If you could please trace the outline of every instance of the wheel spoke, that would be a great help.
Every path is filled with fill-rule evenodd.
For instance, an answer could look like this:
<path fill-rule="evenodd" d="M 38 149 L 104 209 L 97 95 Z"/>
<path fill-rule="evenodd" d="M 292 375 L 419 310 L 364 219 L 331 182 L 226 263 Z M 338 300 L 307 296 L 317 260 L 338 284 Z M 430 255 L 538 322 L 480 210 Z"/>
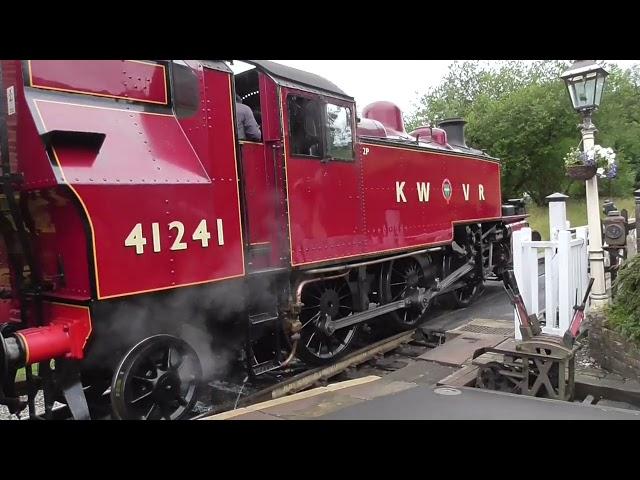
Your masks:
<path fill-rule="evenodd" d="M 306 347 L 309 348 L 310 348 L 310 344 L 316 333 L 316 331 L 314 331 L 310 336 L 306 344 Z"/>
<path fill-rule="evenodd" d="M 137 376 L 138 375 L 133 375 L 132 378 L 132 380 L 137 380 L 145 383 L 146 384 L 153 384 L 153 380 L 149 378 L 145 377 Z"/>
<path fill-rule="evenodd" d="M 318 339 L 317 348 L 318 346 L 317 352 L 318 356 L 320 356 L 322 351 L 323 340 L 320 335 L 319 337 L 318 335 Z"/>
<path fill-rule="evenodd" d="M 134 399 L 130 402 L 130 404 L 134 404 L 152 395 L 153 391 L 151 390 L 150 390 Z"/>
<path fill-rule="evenodd" d="M 401 297 L 406 291 L 408 287 L 407 285 L 406 287 L 401 290 L 399 294 L 398 294 L 394 297 L 393 297 L 392 301 L 395 301 Z"/>
<path fill-rule="evenodd" d="M 315 315 L 314 315 L 307 321 L 302 325 L 301 330 L 305 328 L 308 324 L 319 318 L 321 313 L 319 310 Z"/>
<path fill-rule="evenodd" d="M 170 346 L 167 350 L 166 357 L 166 368 L 167 370 L 171 369 L 171 366 L 173 357 L 172 353 L 172 349 Z"/>
<path fill-rule="evenodd" d="M 153 403 L 151 407 L 147 412 L 147 413 L 143 415 L 143 420 L 148 420 L 149 418 L 156 409 L 159 406 L 155 403 Z"/>

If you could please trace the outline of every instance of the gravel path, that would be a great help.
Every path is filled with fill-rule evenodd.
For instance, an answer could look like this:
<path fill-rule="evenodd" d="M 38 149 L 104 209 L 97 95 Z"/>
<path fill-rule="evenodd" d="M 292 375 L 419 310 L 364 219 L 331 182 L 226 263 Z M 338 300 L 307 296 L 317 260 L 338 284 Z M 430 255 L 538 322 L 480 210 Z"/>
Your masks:
<path fill-rule="evenodd" d="M 36 396 L 35 399 L 36 414 L 44 414 L 44 397 L 42 391 L 39 391 Z M 18 420 L 17 416 L 10 414 L 7 407 L 3 405 L 0 405 L 0 420 Z M 28 407 L 19 413 L 21 419 L 28 419 Z M 22 395 L 21 399 L 26 401 L 27 397 Z"/>

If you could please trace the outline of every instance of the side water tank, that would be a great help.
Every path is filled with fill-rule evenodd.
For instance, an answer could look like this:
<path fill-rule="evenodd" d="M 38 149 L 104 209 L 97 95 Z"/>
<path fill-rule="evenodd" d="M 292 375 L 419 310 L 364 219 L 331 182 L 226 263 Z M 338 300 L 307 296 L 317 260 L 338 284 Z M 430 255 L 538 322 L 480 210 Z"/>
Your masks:
<path fill-rule="evenodd" d="M 447 138 L 447 134 L 445 130 L 438 128 L 425 126 L 421 126 L 416 129 L 408 134 L 414 137 L 419 138 L 419 141 L 426 142 L 433 142 L 443 146 L 447 146 L 448 142 Z"/>
<path fill-rule="evenodd" d="M 367 105 L 363 110 L 363 118 L 375 120 L 381 123 L 385 128 L 388 134 L 398 136 L 407 136 L 404 125 L 402 113 L 399 107 L 392 103 L 387 101 L 379 101 Z"/>

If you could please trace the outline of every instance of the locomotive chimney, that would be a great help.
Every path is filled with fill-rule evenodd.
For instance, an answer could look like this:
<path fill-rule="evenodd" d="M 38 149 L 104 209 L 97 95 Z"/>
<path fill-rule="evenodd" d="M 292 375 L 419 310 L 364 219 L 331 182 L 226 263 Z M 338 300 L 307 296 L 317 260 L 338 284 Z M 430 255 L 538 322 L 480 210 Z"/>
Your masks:
<path fill-rule="evenodd" d="M 441 129 L 445 130 L 449 144 L 459 147 L 468 148 L 465 141 L 464 128 L 467 122 L 461 118 L 452 118 L 440 121 L 437 125 Z"/>

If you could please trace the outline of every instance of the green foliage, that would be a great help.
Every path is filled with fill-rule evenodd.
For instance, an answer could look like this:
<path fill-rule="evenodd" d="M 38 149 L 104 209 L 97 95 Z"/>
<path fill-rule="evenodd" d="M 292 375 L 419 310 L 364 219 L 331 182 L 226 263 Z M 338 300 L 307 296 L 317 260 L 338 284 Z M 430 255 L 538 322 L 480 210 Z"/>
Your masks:
<path fill-rule="evenodd" d="M 631 340 L 640 343 L 640 297 L 637 293 L 640 289 L 640 254 L 636 256 L 624 263 L 619 272 L 615 282 L 617 289 L 617 293 L 613 304 L 608 311 L 608 318 L 607 322 L 609 326 Z"/>
<path fill-rule="evenodd" d="M 425 124 L 434 124 L 440 119 L 462 115 L 467 121 L 467 143 L 502 160 L 502 188 L 504 197 L 520 196 L 525 192 L 529 193 L 537 204 L 543 204 L 544 197 L 556 191 L 566 192 L 572 196 L 584 197 L 584 182 L 571 181 L 564 176 L 564 156 L 570 148 L 579 146 L 581 136 L 576 124 L 581 120 L 572 108 L 564 83 L 558 76 L 571 64 L 567 61 L 546 61 L 524 62 L 520 61 L 490 62 L 465 61 L 453 63 L 440 85 L 419 99 L 415 111 L 406 118 L 408 131 Z M 610 72 L 600 111 L 594 115 L 594 121 L 599 129 L 595 142 L 605 147 L 612 147 L 617 154 L 618 178 L 613 180 L 601 180 L 601 187 L 607 196 L 629 196 L 634 187 L 640 184 L 640 67 L 624 70 L 614 65 L 608 67 Z"/>
<path fill-rule="evenodd" d="M 541 206 L 535 205 L 527 205 L 527 213 L 529 214 L 528 221 L 532 229 L 540 232 L 543 240 L 549 240 L 549 222 L 548 205 Z M 588 224 L 586 201 L 584 198 L 570 198 L 567 202 L 567 219 L 573 227 L 582 226 Z M 612 197 L 613 202 L 619 210 L 626 209 L 630 217 L 635 217 L 635 203 L 633 197 L 622 198 Z M 600 214 L 602 219 L 606 218 L 604 214 L 601 210 Z M 600 198 L 604 200 L 604 195 Z"/>

